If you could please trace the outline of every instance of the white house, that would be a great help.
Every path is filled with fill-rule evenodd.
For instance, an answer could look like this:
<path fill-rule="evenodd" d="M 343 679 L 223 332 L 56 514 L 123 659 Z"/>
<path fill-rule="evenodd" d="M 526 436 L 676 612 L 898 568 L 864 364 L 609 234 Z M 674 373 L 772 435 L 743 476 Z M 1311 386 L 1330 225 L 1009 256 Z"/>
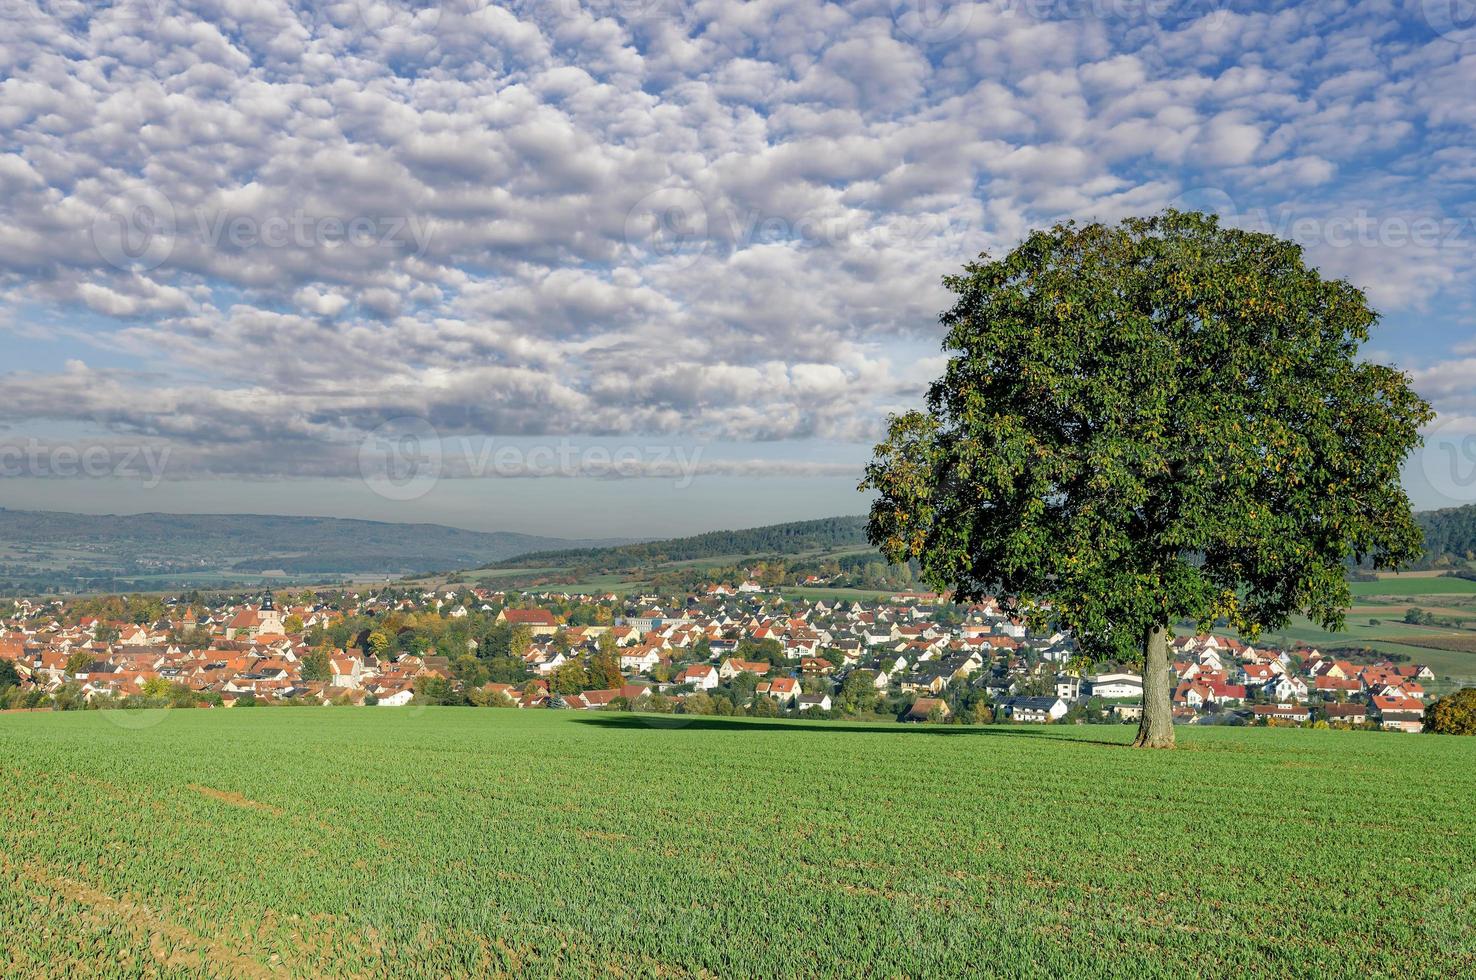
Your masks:
<path fill-rule="evenodd" d="M 1041 723 L 1052 722 L 1064 716 L 1069 709 L 1065 701 L 1058 697 L 1018 697 L 1005 702 L 1006 715 L 1015 722 Z"/>
<path fill-rule="evenodd" d="M 1280 701 L 1305 701 L 1308 696 L 1308 688 L 1306 682 L 1301 678 L 1282 674 L 1274 677 L 1264 685 L 1263 690 L 1268 696 Z"/>
<path fill-rule="evenodd" d="M 719 670 L 710 664 L 702 664 L 685 667 L 677 676 L 676 684 L 691 684 L 695 690 L 702 691 L 711 690 L 719 685 Z"/>
<path fill-rule="evenodd" d="M 378 706 L 403 706 L 410 703 L 414 696 L 414 691 L 410 688 L 405 688 L 391 694 L 380 696 L 377 702 Z"/>
<path fill-rule="evenodd" d="M 660 661 L 660 656 L 654 648 L 644 647 L 620 655 L 620 665 L 622 670 L 635 671 L 648 671 L 654 668 Z"/>
<path fill-rule="evenodd" d="M 355 657 L 338 657 L 330 658 L 331 672 L 330 685 L 337 687 L 357 689 L 363 686 L 363 674 L 364 666 L 363 661 Z"/>
<path fill-rule="evenodd" d="M 1107 699 L 1140 698 L 1143 692 L 1143 681 L 1140 674 L 1121 672 L 1097 674 L 1089 678 L 1091 695 Z"/>

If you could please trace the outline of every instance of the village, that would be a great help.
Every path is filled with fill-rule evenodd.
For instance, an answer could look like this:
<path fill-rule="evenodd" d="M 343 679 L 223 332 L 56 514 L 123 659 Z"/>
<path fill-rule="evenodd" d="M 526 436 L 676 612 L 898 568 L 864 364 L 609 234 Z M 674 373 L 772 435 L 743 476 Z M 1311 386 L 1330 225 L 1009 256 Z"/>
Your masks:
<path fill-rule="evenodd" d="M 8 708 L 104 708 L 297 704 L 392 706 L 431 704 L 829 718 L 939 723 L 1133 723 L 1141 715 L 1142 677 L 1116 664 L 1083 664 L 1069 635 L 1035 631 L 996 599 L 960 606 L 928 593 L 901 593 L 876 601 L 785 598 L 752 580 L 678 597 L 509 593 L 479 588 L 133 600 L 115 600 L 111 611 L 94 600 L 18 600 L 0 623 L 0 661 L 8 662 L 15 683 L 0 695 Z M 1173 640 L 1173 714 L 1177 724 L 1263 724 L 1422 730 L 1429 668 L 1416 664 L 1341 659 L 1310 648 L 1279 650 L 1214 635 L 1182 635 Z"/>

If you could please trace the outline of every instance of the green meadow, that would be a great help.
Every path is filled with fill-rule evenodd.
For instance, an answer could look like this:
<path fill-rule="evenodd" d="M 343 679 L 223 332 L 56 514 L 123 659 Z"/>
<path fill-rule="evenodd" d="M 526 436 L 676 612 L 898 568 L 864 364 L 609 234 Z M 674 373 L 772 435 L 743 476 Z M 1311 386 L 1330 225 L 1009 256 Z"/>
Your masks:
<path fill-rule="evenodd" d="M 1383 596 L 1403 597 L 1418 596 L 1447 595 L 1465 596 L 1476 595 L 1476 581 L 1461 578 L 1437 576 L 1403 575 L 1383 575 L 1376 581 L 1354 581 L 1349 584 L 1354 597 Z"/>
<path fill-rule="evenodd" d="M 1129 728 L 888 726 L 476 709 L 265 708 L 147 713 L 97 712 L 0 716 L 1 923 L 0 976 L 528 975 L 799 976 L 1457 976 L 1476 970 L 1476 739 L 1302 730 L 1181 729 L 1179 751 L 1132 751 Z"/>

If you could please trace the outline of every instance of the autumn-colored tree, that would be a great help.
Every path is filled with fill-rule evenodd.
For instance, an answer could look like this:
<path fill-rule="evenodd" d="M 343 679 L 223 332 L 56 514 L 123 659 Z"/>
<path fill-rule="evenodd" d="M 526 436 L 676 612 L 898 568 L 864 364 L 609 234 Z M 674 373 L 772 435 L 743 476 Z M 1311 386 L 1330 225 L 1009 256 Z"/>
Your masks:
<path fill-rule="evenodd" d="M 389 651 L 393 642 L 393 634 L 383 629 L 378 629 L 369 633 L 368 644 L 371 651 L 376 657 L 382 657 Z"/>
<path fill-rule="evenodd" d="M 612 635 L 607 632 L 601 634 L 597 642 L 598 648 L 596 653 L 591 659 L 589 668 L 590 682 L 596 689 L 611 689 L 618 688 L 624 684 L 624 678 L 621 672 L 617 648 Z"/>
<path fill-rule="evenodd" d="M 564 695 L 576 694 L 588 688 L 589 677 L 584 667 L 576 661 L 569 661 L 555 669 L 552 680 L 552 687 L 556 693 Z"/>
<path fill-rule="evenodd" d="M 995 592 L 1033 603 L 1035 625 L 1071 629 L 1085 655 L 1144 662 L 1144 712 L 1137 745 L 1172 746 L 1168 641 L 1172 622 L 1186 618 L 1206 630 L 1221 620 L 1250 638 L 1300 612 L 1329 628 L 1340 626 L 1350 598 L 1344 563 L 1350 559 L 1387 566 L 1418 557 L 1422 540 L 1400 481 L 1400 467 L 1433 414 L 1400 371 L 1361 359 L 1360 350 L 1377 318 L 1358 289 L 1308 269 L 1298 245 L 1269 236 L 1220 227 L 1212 216 L 1172 211 L 1111 226 L 1065 224 L 1033 234 L 1001 260 L 983 258 L 944 282 L 958 300 L 942 317 L 951 361 L 928 395 L 927 410 L 894 417 L 861 486 L 875 492 L 868 534 L 894 564 L 915 558 L 926 581 L 967 601 Z"/>
<path fill-rule="evenodd" d="M 1426 729 L 1431 732 L 1439 734 L 1476 735 L 1476 689 L 1468 687 L 1435 701 L 1427 708 Z"/>

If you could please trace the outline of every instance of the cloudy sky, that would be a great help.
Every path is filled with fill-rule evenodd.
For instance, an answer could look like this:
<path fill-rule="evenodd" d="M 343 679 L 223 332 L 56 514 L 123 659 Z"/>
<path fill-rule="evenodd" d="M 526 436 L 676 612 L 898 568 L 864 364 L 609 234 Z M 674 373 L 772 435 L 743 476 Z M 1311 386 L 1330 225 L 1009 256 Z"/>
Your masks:
<path fill-rule="evenodd" d="M 1373 352 L 1404 367 L 1442 414 L 1408 481 L 1420 506 L 1476 501 L 1476 98 L 1476 6 L 1469 0 L 1261 3 L 1232 0 L 860 0 L 590 0 L 294 3 L 278 0 L 0 0 L 0 477 L 0 506 L 59 509 L 314 513 L 557 533 L 658 534 L 863 511 L 855 483 L 886 412 L 913 407 L 940 367 L 941 276 L 980 252 L 1009 249 L 1028 229 L 1066 217 L 1107 219 L 1186 205 L 1301 241 L 1321 269 L 1359 284 L 1385 316 Z"/>

